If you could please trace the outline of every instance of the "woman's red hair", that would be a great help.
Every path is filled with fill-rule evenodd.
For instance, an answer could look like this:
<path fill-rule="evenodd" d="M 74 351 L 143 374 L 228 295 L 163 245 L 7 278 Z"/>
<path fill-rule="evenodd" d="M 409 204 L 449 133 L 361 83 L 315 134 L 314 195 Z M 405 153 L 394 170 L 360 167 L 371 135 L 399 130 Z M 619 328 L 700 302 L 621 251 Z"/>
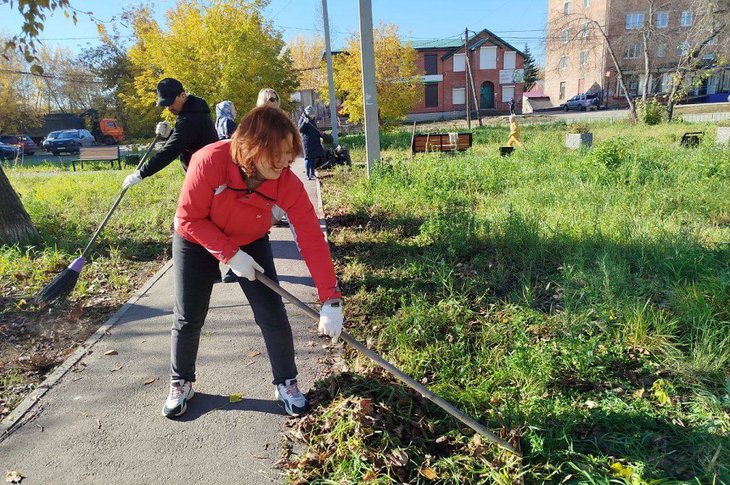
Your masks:
<path fill-rule="evenodd" d="M 297 128 L 285 112 L 278 108 L 267 106 L 255 107 L 246 114 L 239 124 L 231 139 L 231 155 L 235 163 L 240 166 L 248 176 L 253 176 L 256 171 L 254 161 L 263 159 L 270 161 L 276 157 L 281 147 L 281 143 L 290 133 L 292 137 L 292 153 L 299 154 L 302 150 L 302 144 Z"/>

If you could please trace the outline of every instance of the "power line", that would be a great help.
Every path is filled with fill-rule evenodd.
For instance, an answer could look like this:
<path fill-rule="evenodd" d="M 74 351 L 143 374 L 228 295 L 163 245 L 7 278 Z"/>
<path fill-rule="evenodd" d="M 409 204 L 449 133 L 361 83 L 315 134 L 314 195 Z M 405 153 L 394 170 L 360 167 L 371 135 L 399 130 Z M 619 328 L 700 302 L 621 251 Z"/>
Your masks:
<path fill-rule="evenodd" d="M 41 78 L 62 80 L 66 82 L 84 84 L 104 84 L 104 82 L 99 80 L 90 79 L 86 80 L 82 79 L 77 79 L 73 77 L 63 76 L 59 75 L 45 74 L 47 73 L 40 74 L 27 71 L 14 70 L 6 69 L 0 69 L 0 72 L 13 74 L 24 75 L 28 75 Z M 90 74 L 79 74 L 78 77 L 96 77 Z"/>

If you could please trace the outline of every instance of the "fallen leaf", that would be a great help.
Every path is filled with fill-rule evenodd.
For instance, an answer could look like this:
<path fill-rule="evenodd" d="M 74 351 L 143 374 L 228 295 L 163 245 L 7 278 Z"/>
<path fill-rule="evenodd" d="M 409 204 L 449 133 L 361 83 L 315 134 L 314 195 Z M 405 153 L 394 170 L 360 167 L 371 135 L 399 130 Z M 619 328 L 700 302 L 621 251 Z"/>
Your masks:
<path fill-rule="evenodd" d="M 589 409 L 593 409 L 597 407 L 598 405 L 599 404 L 594 401 L 590 400 L 588 400 L 583 404 Z"/>
<path fill-rule="evenodd" d="M 251 365 L 255 364 L 255 361 L 250 361 L 246 363 L 245 366 L 247 367 Z"/>
<path fill-rule="evenodd" d="M 245 354 L 249 357 L 255 357 L 261 354 L 261 352 L 255 351 L 250 351 Z"/>
<path fill-rule="evenodd" d="M 107 351 L 103 354 L 109 356 L 114 355 L 118 355 L 118 352 L 116 350 L 112 349 Z"/>
<path fill-rule="evenodd" d="M 434 480 L 438 479 L 438 475 L 436 471 L 432 468 L 426 468 L 421 471 L 421 472 L 426 478 L 430 480 Z"/>
<path fill-rule="evenodd" d="M 242 396 L 240 393 L 236 393 L 229 396 L 229 403 L 234 403 L 238 402 L 242 400 Z"/>
<path fill-rule="evenodd" d="M 630 480 L 632 476 L 633 472 L 631 468 L 625 466 L 619 462 L 615 462 L 610 467 L 614 474 L 620 477 L 625 478 Z"/>
<path fill-rule="evenodd" d="M 8 471 L 6 474 L 6 479 L 5 477 L 6 482 L 11 483 L 20 483 L 24 477 L 19 471 Z"/>
<path fill-rule="evenodd" d="M 109 371 L 114 372 L 122 369 L 123 365 L 122 366 L 121 364 L 116 367 L 113 368 Z"/>
<path fill-rule="evenodd" d="M 561 484 L 568 482 L 573 476 L 573 474 L 568 474 L 561 482 Z"/>
<path fill-rule="evenodd" d="M 403 450 L 394 450 L 389 454 L 389 459 L 393 465 L 400 467 L 404 467 L 408 464 L 409 460 L 408 454 Z"/>
<path fill-rule="evenodd" d="M 151 384 L 156 381 L 157 378 L 155 376 L 154 378 L 150 378 L 144 381 L 144 385 L 148 385 Z"/>
<path fill-rule="evenodd" d="M 447 441 L 448 437 L 445 435 L 443 435 L 439 437 L 434 441 L 438 444 L 442 443 L 446 441 Z"/>

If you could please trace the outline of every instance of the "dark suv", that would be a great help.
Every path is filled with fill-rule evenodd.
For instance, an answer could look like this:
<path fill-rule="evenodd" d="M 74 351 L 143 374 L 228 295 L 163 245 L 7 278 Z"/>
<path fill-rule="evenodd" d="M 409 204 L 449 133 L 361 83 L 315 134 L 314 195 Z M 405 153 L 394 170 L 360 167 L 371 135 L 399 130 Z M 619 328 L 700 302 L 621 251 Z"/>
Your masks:
<path fill-rule="evenodd" d="M 32 155 L 37 151 L 37 146 L 29 136 L 25 135 L 0 135 L 0 142 L 4 143 L 8 145 L 13 145 L 22 148 L 24 154 L 28 155 Z"/>
<path fill-rule="evenodd" d="M 580 94 L 571 98 L 564 103 L 563 106 L 564 111 L 568 111 L 571 109 L 575 109 L 581 111 L 585 111 L 591 109 L 599 109 L 600 105 L 600 97 L 596 94 Z"/>
<path fill-rule="evenodd" d="M 88 130 L 82 129 L 77 130 L 67 130 L 50 132 L 42 144 L 43 148 L 53 153 L 53 155 L 58 155 L 62 152 L 74 153 L 78 154 L 81 147 L 89 147 L 95 145 L 95 139 Z"/>

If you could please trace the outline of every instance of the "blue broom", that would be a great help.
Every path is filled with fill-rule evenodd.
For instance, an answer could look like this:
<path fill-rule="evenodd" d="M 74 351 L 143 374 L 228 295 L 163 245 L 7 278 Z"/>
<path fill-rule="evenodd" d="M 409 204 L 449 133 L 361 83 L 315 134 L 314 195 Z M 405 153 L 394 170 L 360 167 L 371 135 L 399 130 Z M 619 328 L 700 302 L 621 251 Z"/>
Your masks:
<path fill-rule="evenodd" d="M 86 259 L 85 258 L 93 243 L 110 218 L 128 189 L 123 189 L 106 216 L 95 232 L 80 256 L 76 259 L 50 282 L 35 298 L 36 304 L 48 304 L 52 302 L 66 298 L 73 290 L 77 282 Z M 152 151 L 155 145 L 161 138 L 158 134 L 149 146 L 136 168 L 138 170 L 145 163 Z"/>

